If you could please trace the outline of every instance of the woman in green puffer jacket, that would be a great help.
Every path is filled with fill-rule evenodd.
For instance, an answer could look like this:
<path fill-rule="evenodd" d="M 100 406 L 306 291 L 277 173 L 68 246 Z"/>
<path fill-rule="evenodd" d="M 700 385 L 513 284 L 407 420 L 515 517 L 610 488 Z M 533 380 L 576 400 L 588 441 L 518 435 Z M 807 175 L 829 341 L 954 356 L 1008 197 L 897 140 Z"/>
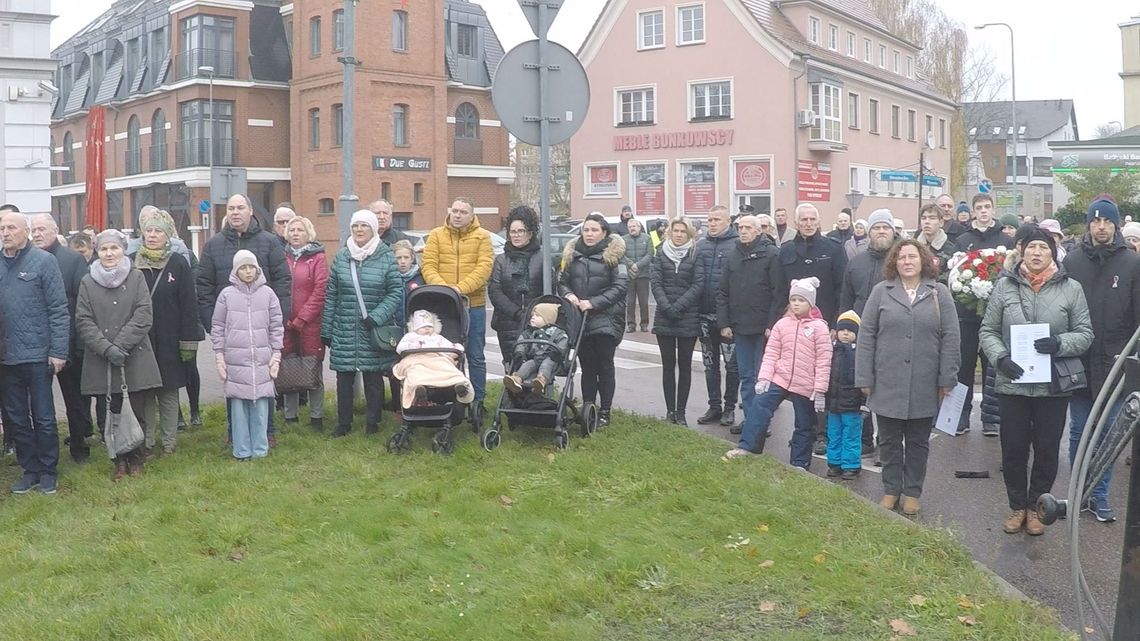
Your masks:
<path fill-rule="evenodd" d="M 1049 335 L 1035 340 L 1033 347 L 1038 353 L 1049 354 L 1052 358 L 1081 356 L 1089 348 L 1093 335 L 1087 303 L 1081 285 L 1069 278 L 1056 262 L 1056 246 L 1052 235 L 1029 223 L 1018 230 L 1014 243 L 1021 259 L 1012 253 L 987 302 L 979 337 L 980 344 L 991 363 L 997 363 L 996 387 L 1002 420 L 1001 427 L 1002 469 L 1011 513 L 1002 526 L 1004 531 L 1013 535 L 1023 529 L 1030 535 L 1044 534 L 1044 527 L 1038 518 L 1034 507 L 1039 496 L 1050 491 L 1058 469 L 1059 446 L 1064 427 L 1069 394 L 1052 393 L 1049 383 L 1018 383 L 1026 371 L 1010 358 L 1010 328 L 1014 325 L 1040 323 L 1049 324 Z M 1027 469 L 1031 448 L 1033 453 L 1032 471 Z"/>
<path fill-rule="evenodd" d="M 371 328 L 392 325 L 403 326 L 403 319 L 399 317 L 403 294 L 403 285 L 392 250 L 380 240 L 376 216 L 368 210 L 360 210 L 353 215 L 350 226 L 351 235 L 336 256 L 329 273 L 321 329 L 321 341 L 330 348 L 330 368 L 337 373 L 337 402 L 338 424 L 333 436 L 345 436 L 351 429 L 355 377 L 357 372 L 362 372 L 367 411 L 366 416 L 366 433 L 373 434 L 378 432 L 384 395 L 383 372 L 391 367 L 395 359 L 395 352 L 381 352 L 372 347 L 369 336 Z M 363 317 L 352 274 L 354 266 L 367 316 Z"/>

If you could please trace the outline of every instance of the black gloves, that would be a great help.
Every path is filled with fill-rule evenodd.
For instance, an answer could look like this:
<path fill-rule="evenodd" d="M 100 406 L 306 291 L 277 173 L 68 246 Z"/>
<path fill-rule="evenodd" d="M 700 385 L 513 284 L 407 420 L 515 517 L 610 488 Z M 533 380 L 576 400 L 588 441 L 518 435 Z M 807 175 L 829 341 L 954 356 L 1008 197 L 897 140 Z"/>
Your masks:
<path fill-rule="evenodd" d="M 320 340 L 322 344 L 326 347 L 331 347 L 331 344 L 332 340 L 331 336 L 321 336 Z"/>
<path fill-rule="evenodd" d="M 1000 359 L 997 364 L 997 369 L 1011 380 L 1015 381 L 1021 377 L 1024 373 L 1024 369 L 1007 356 Z"/>
<path fill-rule="evenodd" d="M 104 355 L 110 363 L 112 365 L 116 367 L 122 367 L 125 363 L 129 353 L 113 343 L 105 352 Z"/>
<path fill-rule="evenodd" d="M 369 317 L 363 317 L 362 324 L 366 330 L 371 330 L 375 325 L 374 321 Z"/>
<path fill-rule="evenodd" d="M 1049 336 L 1035 340 L 1034 347 L 1037 352 L 1043 354 L 1055 354 L 1060 350 L 1061 342 L 1059 338 L 1055 336 Z"/>

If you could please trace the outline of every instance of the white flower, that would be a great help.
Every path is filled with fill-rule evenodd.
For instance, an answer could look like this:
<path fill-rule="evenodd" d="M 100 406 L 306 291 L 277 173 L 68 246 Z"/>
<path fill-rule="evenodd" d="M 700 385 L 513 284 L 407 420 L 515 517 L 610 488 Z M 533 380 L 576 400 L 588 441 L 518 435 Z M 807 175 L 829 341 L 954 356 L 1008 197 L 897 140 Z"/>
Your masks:
<path fill-rule="evenodd" d="M 963 285 L 956 280 L 951 282 L 951 290 L 954 292 L 961 292 L 963 289 Z"/>
<path fill-rule="evenodd" d="M 961 272 L 961 277 L 963 281 L 968 281 L 974 278 L 974 272 L 968 269 Z"/>
<path fill-rule="evenodd" d="M 977 258 L 972 261 L 973 266 L 978 266 L 982 265 L 983 261 L 981 258 Z"/>
<path fill-rule="evenodd" d="M 981 255 L 985 257 L 992 257 L 995 253 L 993 249 L 984 249 L 982 250 L 981 251 Z"/>
<path fill-rule="evenodd" d="M 1001 245 L 1003 246 L 999 246 L 996 248 L 996 252 L 1003 254 L 1007 253 L 1009 251 L 1008 250 L 1005 246 Z"/>

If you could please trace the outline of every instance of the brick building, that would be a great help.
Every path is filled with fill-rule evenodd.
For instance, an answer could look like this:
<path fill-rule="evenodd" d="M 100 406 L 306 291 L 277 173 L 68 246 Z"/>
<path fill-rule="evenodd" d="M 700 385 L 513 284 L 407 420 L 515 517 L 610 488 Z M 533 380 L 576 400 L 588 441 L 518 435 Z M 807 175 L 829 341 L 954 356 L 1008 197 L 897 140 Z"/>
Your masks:
<path fill-rule="evenodd" d="M 86 208 L 86 157 L 88 117 L 92 106 L 106 106 L 103 127 L 108 226 L 133 228 L 135 212 L 147 203 L 170 210 L 184 235 L 187 227 L 203 223 L 199 206 L 209 199 L 211 148 L 214 166 L 244 170 L 254 207 L 263 215 L 275 203 L 289 197 L 290 176 L 288 138 L 290 119 L 288 99 L 289 47 L 278 0 L 211 0 L 116 0 L 110 9 L 55 50 L 59 94 L 52 109 L 52 165 L 68 167 L 53 176 L 52 209 L 63 230 L 81 228 Z M 219 229 L 223 203 L 214 203 L 213 229 Z"/>
<path fill-rule="evenodd" d="M 449 203 L 457 196 L 470 197 L 485 226 L 497 230 L 509 204 L 509 187 L 515 177 L 509 162 L 507 132 L 496 119 L 490 96 L 491 77 L 504 52 L 481 7 L 466 0 L 403 1 L 380 0 L 356 6 L 355 56 L 360 62 L 355 75 L 355 190 L 362 206 L 380 197 L 394 203 L 394 226 L 403 229 L 428 229 L 442 222 Z M 290 91 L 290 109 L 296 115 L 290 147 L 293 172 L 293 201 L 301 212 L 316 215 L 317 234 L 325 241 L 336 237 L 336 204 L 342 188 L 342 144 L 343 138 L 342 65 L 336 58 L 343 54 L 343 3 L 337 0 L 299 0 L 282 8 L 294 45 L 293 79 Z"/>

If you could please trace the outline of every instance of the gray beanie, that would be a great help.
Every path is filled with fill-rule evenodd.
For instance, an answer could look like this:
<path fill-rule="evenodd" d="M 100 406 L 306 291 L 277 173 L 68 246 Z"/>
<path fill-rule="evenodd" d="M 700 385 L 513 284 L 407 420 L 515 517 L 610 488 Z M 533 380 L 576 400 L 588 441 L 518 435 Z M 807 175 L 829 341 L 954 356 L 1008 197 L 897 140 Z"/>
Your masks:
<path fill-rule="evenodd" d="M 867 220 L 867 231 L 877 223 L 884 223 L 893 228 L 894 228 L 894 217 L 889 209 L 877 209 L 871 213 Z"/>

